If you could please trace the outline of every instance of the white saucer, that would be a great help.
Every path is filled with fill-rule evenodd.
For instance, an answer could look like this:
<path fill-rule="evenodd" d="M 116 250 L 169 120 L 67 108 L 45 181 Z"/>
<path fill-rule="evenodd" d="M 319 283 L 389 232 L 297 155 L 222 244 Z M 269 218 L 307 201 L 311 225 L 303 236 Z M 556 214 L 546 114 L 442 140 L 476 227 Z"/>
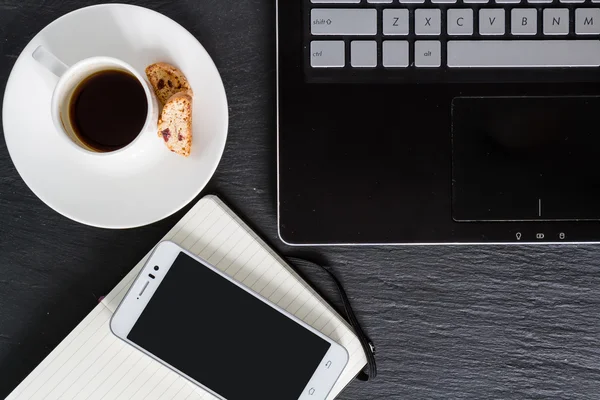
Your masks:
<path fill-rule="evenodd" d="M 137 6 L 115 4 L 94 6 L 77 10 L 54 21 L 33 38 L 17 60 L 7 83 L 3 106 L 3 122 L 5 138 L 10 155 L 20 175 L 32 191 L 50 207 L 67 217 L 84 224 L 107 228 L 131 228 L 153 223 L 174 213 L 194 199 L 205 186 L 218 166 L 226 141 L 228 126 L 228 108 L 224 86 L 215 65 L 201 44 L 183 27 L 159 13 Z M 39 45 L 43 45 L 65 63 L 71 65 L 82 59 L 95 56 L 108 56 L 118 58 L 128 63 L 143 74 L 146 66 L 160 60 L 176 65 L 185 73 L 194 91 L 193 124 L 194 141 L 190 157 L 186 158 L 171 153 L 157 137 L 156 146 L 162 146 L 153 162 L 132 162 L 129 166 L 108 167 L 67 146 L 54 129 L 50 112 L 51 95 L 57 78 L 38 64 L 30 55 Z"/>

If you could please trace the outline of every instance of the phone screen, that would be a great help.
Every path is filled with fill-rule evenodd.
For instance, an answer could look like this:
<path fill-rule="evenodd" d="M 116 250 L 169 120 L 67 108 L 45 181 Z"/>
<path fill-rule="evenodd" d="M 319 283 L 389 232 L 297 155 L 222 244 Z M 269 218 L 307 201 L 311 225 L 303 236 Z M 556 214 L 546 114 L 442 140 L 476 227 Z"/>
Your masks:
<path fill-rule="evenodd" d="M 249 399 L 272 399 L 276 400 L 297 399 L 300 395 L 330 347 L 329 343 L 198 262 L 186 254 L 180 253 L 129 334 L 128 339 L 228 400 Z"/>

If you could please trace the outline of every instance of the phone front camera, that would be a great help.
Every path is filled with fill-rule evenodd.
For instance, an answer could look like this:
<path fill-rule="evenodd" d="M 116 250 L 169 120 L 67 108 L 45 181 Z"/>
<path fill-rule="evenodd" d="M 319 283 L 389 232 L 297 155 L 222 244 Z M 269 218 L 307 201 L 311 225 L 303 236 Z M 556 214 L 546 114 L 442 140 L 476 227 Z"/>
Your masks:
<path fill-rule="evenodd" d="M 155 266 L 154 269 L 156 271 L 160 270 L 159 269 L 159 266 Z"/>

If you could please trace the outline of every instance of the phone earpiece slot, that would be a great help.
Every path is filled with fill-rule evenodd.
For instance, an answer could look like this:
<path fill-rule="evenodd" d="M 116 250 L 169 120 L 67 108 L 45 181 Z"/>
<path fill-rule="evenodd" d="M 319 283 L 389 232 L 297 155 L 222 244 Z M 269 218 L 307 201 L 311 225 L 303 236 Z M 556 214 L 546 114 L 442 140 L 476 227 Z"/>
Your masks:
<path fill-rule="evenodd" d="M 149 281 L 147 281 L 144 285 L 140 292 L 138 296 L 141 296 L 144 292 L 149 284 Z"/>

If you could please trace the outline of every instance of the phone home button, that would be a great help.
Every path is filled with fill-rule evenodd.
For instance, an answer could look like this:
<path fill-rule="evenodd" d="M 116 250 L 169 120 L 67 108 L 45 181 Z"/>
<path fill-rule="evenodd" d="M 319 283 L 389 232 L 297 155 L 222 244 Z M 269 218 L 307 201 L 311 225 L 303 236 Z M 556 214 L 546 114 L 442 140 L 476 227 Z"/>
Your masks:
<path fill-rule="evenodd" d="M 312 395 L 311 396 L 315 394 L 315 388 L 311 388 L 312 389 L 309 389 L 308 393 L 310 394 L 308 395 Z"/>

